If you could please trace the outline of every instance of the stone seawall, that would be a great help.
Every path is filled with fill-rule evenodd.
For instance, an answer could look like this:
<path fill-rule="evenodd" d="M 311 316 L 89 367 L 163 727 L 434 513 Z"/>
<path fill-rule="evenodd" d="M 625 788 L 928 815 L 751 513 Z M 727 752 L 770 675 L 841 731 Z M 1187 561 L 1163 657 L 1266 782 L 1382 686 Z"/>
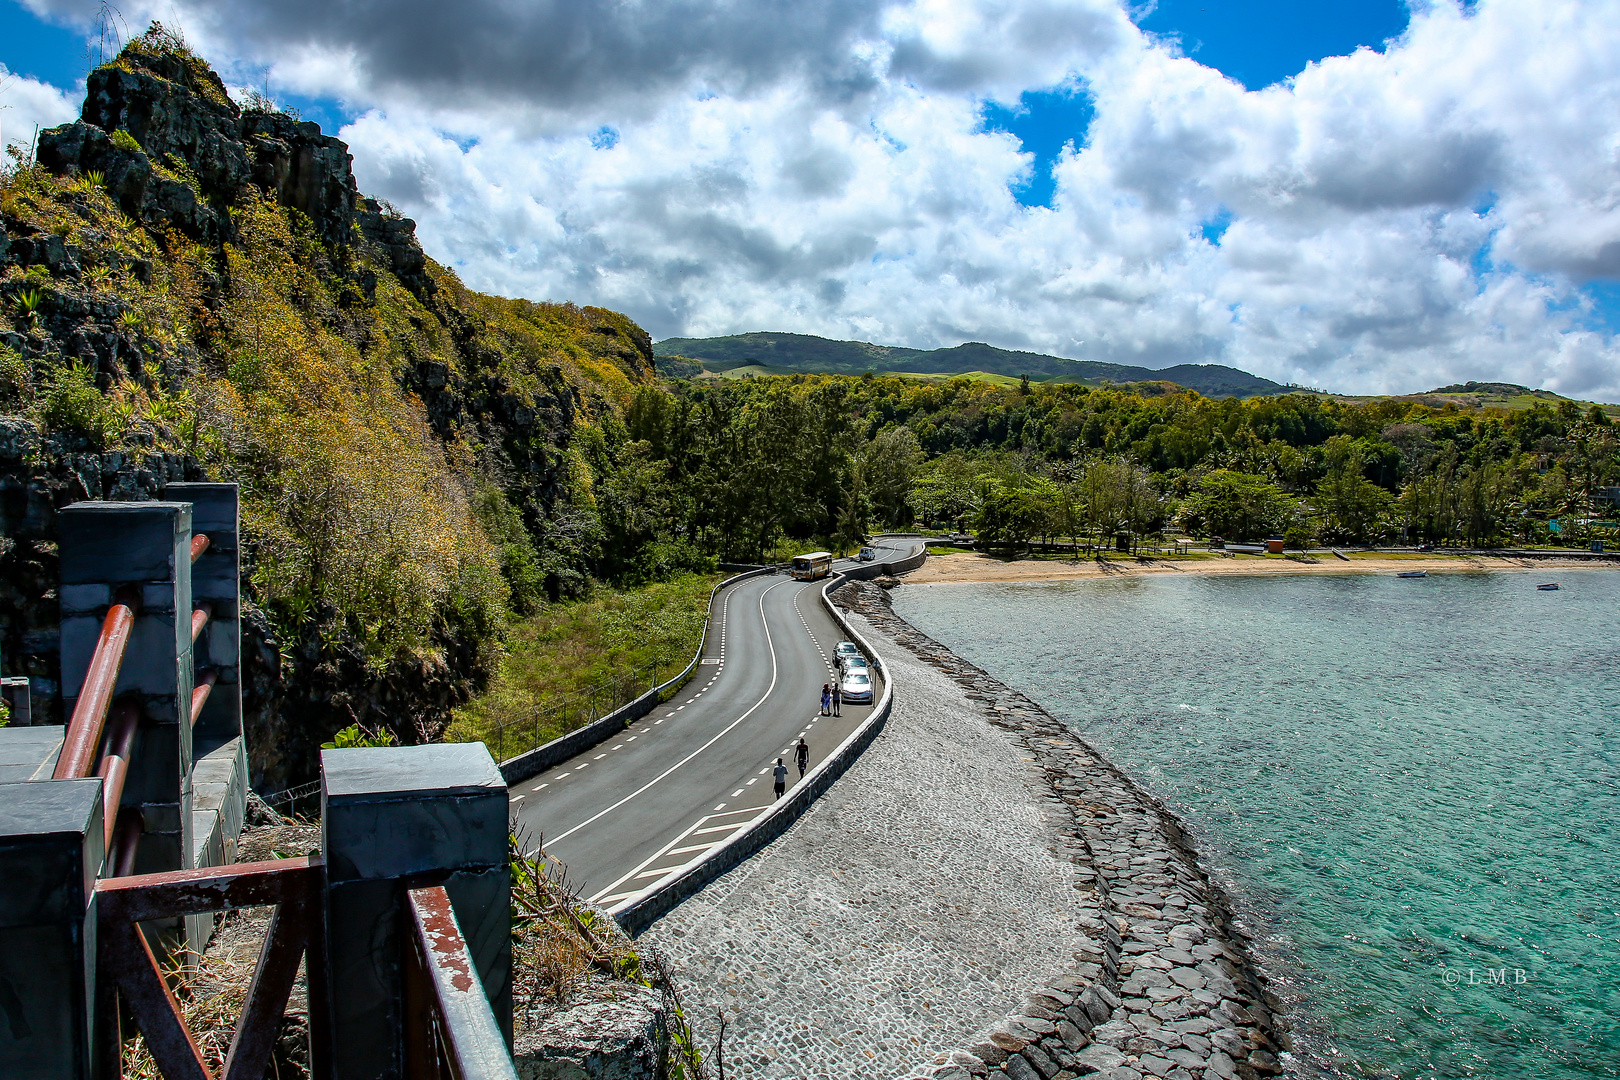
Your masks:
<path fill-rule="evenodd" d="M 1223 894 L 1203 873 L 1176 817 L 1033 703 L 903 622 L 871 583 L 851 583 L 833 594 L 880 655 L 895 687 L 894 710 L 883 732 L 840 780 L 776 841 L 652 925 L 640 938 L 672 961 L 696 1035 L 712 1052 L 724 1017 L 725 1076 L 760 1080 L 894 1078 L 1061 1080 L 1097 1075 L 1117 1080 L 1252 1080 L 1281 1073 L 1288 1041 Z"/>
<path fill-rule="evenodd" d="M 1087 911 L 1078 921 L 1087 938 L 1075 951 L 1073 963 L 1028 986 L 1022 1001 L 972 1042 L 941 1052 L 906 1075 L 947 1080 L 999 1075 L 1021 1080 L 1061 1080 L 1098 1073 L 1113 1080 L 1231 1080 L 1283 1073 L 1290 1044 L 1276 997 L 1267 990 L 1224 891 L 1199 868 L 1196 852 L 1176 816 L 1036 704 L 919 631 L 894 612 L 884 591 L 852 584 L 834 597 L 962 687 L 993 724 L 1015 733 L 1036 759 L 1072 820 L 1058 831 L 1057 853 L 1074 864 L 1075 884 Z"/>

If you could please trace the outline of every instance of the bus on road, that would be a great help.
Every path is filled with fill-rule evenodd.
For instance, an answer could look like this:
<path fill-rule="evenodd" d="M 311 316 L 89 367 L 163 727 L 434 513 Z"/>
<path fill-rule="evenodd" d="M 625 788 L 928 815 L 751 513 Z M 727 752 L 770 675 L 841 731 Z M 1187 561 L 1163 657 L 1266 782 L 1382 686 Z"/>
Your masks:
<path fill-rule="evenodd" d="M 791 561 L 791 576 L 797 580 L 815 580 L 826 576 L 830 573 L 833 561 L 832 553 L 821 551 L 795 556 Z"/>

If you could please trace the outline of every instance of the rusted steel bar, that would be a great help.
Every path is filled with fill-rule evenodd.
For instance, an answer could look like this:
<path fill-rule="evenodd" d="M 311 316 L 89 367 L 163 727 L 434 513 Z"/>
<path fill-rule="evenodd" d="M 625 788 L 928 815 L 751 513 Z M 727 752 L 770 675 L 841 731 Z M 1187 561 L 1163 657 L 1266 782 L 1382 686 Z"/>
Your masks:
<path fill-rule="evenodd" d="M 114 908 L 126 918 L 139 921 L 247 907 L 276 904 L 318 886 L 324 865 L 318 855 L 300 858 L 272 860 L 201 869 L 159 872 L 98 881 L 95 888 L 100 903 Z"/>
<path fill-rule="evenodd" d="M 195 642 L 207 624 L 212 615 L 213 605 L 208 603 L 196 605 L 192 613 L 191 622 L 191 639 Z"/>
<path fill-rule="evenodd" d="M 115 979 L 164 1080 L 213 1080 L 139 923 L 145 920 L 267 904 L 277 905 L 242 1016 L 239 1020 L 220 1080 L 256 1080 L 264 1074 L 280 1019 L 318 915 L 322 866 L 318 857 L 269 861 L 221 868 L 142 875 L 97 882 L 97 931 L 103 972 Z"/>
<path fill-rule="evenodd" d="M 195 563 L 198 559 L 208 548 L 210 544 L 210 538 L 205 534 L 194 534 L 190 543 L 190 562 Z"/>
<path fill-rule="evenodd" d="M 195 726 L 208 699 L 211 690 L 217 681 L 218 675 L 215 669 L 209 668 L 200 673 L 191 697 L 190 718 L 191 726 Z"/>
<path fill-rule="evenodd" d="M 132 874 L 136 861 L 140 840 L 144 831 L 144 820 L 138 809 L 133 808 L 119 814 L 116 828 L 106 863 L 109 872 L 104 877 L 126 877 Z"/>
<path fill-rule="evenodd" d="M 96 752 L 123 658 L 140 604 L 140 590 L 133 586 L 123 586 L 117 592 L 106 616 L 66 733 L 64 744 L 52 779 L 84 778 L 90 776 L 96 760 Z"/>
<path fill-rule="evenodd" d="M 443 885 L 407 890 L 407 907 L 413 947 L 431 987 L 429 998 L 444 1053 L 441 1062 L 456 1080 L 517 1080 L 516 1069 L 463 938 L 448 895 Z"/>
<path fill-rule="evenodd" d="M 113 836 L 134 742 L 140 719 L 140 710 L 136 704 L 126 699 L 115 704 L 111 712 L 104 752 L 97 773 L 103 780 L 103 804 L 105 839 L 108 852 L 112 849 Z"/>
<path fill-rule="evenodd" d="M 276 1039 L 280 1021 L 295 980 L 301 957 L 305 954 L 311 928 L 320 918 L 316 889 L 310 889 L 303 896 L 282 902 L 273 914 L 243 1010 L 232 1038 L 221 1080 L 263 1080 Z M 309 967 L 320 966 L 318 957 Z"/>

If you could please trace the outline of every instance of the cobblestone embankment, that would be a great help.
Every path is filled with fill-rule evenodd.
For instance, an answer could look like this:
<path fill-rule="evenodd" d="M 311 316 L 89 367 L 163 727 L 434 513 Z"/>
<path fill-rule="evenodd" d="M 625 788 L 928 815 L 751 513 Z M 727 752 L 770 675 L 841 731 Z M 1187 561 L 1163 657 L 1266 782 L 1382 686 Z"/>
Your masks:
<path fill-rule="evenodd" d="M 647 935 L 677 963 L 700 1034 L 713 1045 L 716 1009 L 726 1012 L 726 1073 L 742 1077 L 1006 1077 L 1055 1080 L 1098 1074 L 1118 1080 L 1225 1080 L 1275 1075 L 1287 1041 L 1220 890 L 1203 875 L 1176 819 L 1044 711 L 895 616 L 882 590 L 858 583 L 834 596 L 868 623 L 896 684 L 896 707 L 887 729 L 843 780 L 779 841 L 651 929 Z"/>
<path fill-rule="evenodd" d="M 907 1075 L 955 1080 L 988 1075 L 1027 1080 L 1055 1080 L 1097 1074 L 1116 1080 L 1226 1080 L 1277 1075 L 1284 1070 L 1278 1056 L 1290 1046 L 1277 999 L 1265 988 L 1225 895 L 1199 868 L 1196 854 L 1176 817 L 1032 701 L 951 652 L 892 612 L 886 593 L 861 586 L 836 597 L 898 643 L 950 676 L 996 725 L 1010 730 L 1039 761 L 1047 782 L 1068 813 L 1055 850 L 1074 865 L 1075 890 L 1085 897 L 1086 914 L 1078 920 L 1088 939 L 1075 951 L 1076 964 L 1031 987 L 1023 1002 L 970 1044 L 939 1054 Z"/>
<path fill-rule="evenodd" d="M 715 1045 L 717 1009 L 725 1012 L 725 1076 L 730 1079 L 898 1077 L 942 1047 L 956 1046 L 993 1022 L 1028 988 L 1073 965 L 1074 952 L 1088 940 L 1077 922 L 1088 910 L 1071 862 L 1055 852 L 1068 813 L 1042 779 L 1033 755 L 990 724 L 947 677 L 876 635 L 871 644 L 881 653 L 894 687 L 896 706 L 882 733 L 831 789 L 772 844 L 655 923 L 638 940 L 663 950 L 678 978 L 686 1011 L 706 1048 Z"/>
<path fill-rule="evenodd" d="M 1278 1074 L 1288 1039 L 1221 890 L 1204 875 L 1177 819 L 1044 710 L 895 616 L 882 590 L 857 583 L 834 598 L 870 623 L 896 681 L 896 711 L 886 734 L 813 813 L 751 864 L 665 921 L 659 937 L 704 992 L 703 1007 L 728 1010 L 728 1070 L 740 1076 L 1002 1078 L 1053 1080 L 1100 1074 L 1113 1080 L 1245 1080 Z"/>

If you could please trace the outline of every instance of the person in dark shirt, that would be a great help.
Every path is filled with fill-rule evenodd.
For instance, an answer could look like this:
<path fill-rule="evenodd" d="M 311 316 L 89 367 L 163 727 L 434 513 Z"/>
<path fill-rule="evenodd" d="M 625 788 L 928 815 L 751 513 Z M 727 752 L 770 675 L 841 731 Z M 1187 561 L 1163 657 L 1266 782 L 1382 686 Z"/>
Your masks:
<path fill-rule="evenodd" d="M 831 687 L 831 715 L 836 717 L 841 715 L 840 709 L 841 701 L 841 685 L 835 682 Z"/>
<path fill-rule="evenodd" d="M 809 748 L 805 740 L 801 737 L 795 749 L 796 761 L 800 777 L 802 779 L 807 769 L 809 757 Z"/>
<path fill-rule="evenodd" d="M 778 758 L 773 770 L 774 784 L 774 793 L 777 798 L 781 797 L 785 791 L 788 772 L 782 758 Z"/>

